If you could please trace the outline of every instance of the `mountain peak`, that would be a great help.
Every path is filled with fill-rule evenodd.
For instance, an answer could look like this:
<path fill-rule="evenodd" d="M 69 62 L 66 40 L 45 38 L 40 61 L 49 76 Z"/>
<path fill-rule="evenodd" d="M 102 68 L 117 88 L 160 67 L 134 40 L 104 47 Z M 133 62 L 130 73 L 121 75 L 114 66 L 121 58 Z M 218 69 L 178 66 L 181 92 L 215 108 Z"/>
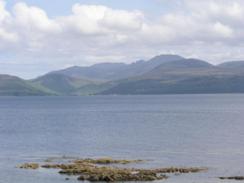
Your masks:
<path fill-rule="evenodd" d="M 183 68 L 206 68 L 213 67 L 213 65 L 205 61 L 197 59 L 191 58 L 187 59 L 176 60 L 171 62 L 168 62 L 164 64 L 161 65 L 163 66 L 171 66 Z"/>
<path fill-rule="evenodd" d="M 165 62 L 173 61 L 177 60 L 184 59 L 184 57 L 178 55 L 170 54 L 160 54 L 162 55 L 158 55 L 150 59 L 149 61 L 154 62 L 162 62 L 160 63 Z"/>

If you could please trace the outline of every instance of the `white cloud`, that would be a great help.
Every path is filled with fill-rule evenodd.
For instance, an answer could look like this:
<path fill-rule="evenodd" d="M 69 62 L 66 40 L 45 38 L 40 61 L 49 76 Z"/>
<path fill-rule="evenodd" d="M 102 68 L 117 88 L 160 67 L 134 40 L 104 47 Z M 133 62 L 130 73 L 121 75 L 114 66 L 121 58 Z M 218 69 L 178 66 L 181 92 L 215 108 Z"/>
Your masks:
<path fill-rule="evenodd" d="M 68 31 L 74 31 L 77 33 L 86 35 L 87 34 L 92 34 L 90 35 L 97 34 L 102 34 L 105 30 L 101 27 L 99 26 L 98 21 L 100 21 L 103 17 L 107 7 L 103 6 L 88 6 L 84 5 L 76 4 L 72 7 L 72 10 L 73 14 L 65 17 L 58 18 L 59 25 L 60 23 L 64 29 Z"/>
<path fill-rule="evenodd" d="M 3 47 L 7 47 L 10 46 L 6 43 L 15 43 L 17 40 L 18 39 L 17 34 L 14 33 L 9 27 L 11 16 L 9 12 L 5 9 L 6 3 L 4 1 L 0 1 L 0 48 L 3 49 L 5 48 Z"/>
<path fill-rule="evenodd" d="M 1 0 L 0 3 L 0 23 L 1 23 L 7 18 L 5 17 L 9 17 L 9 12 L 7 12 L 5 8 L 6 4 L 5 2 Z"/>
<path fill-rule="evenodd" d="M 28 6 L 24 3 L 17 3 L 14 7 L 13 12 L 15 24 L 23 29 L 25 29 L 31 31 L 37 31 L 45 33 L 45 32 L 49 32 L 57 30 L 58 28 L 57 24 L 53 21 L 49 19 L 44 10 L 41 9 L 36 7 L 30 7 Z"/>
<path fill-rule="evenodd" d="M 156 17 L 153 17 L 138 10 L 121 10 L 99 5 L 94 5 L 74 4 L 72 8 L 72 14 L 65 16 L 58 16 L 50 18 L 44 10 L 38 7 L 30 6 L 25 3 L 16 3 L 11 10 L 6 10 L 5 1 L 0 0 L 0 52 L 8 49 L 11 54 L 21 58 L 27 57 L 41 60 L 51 60 L 60 66 L 76 64 L 82 65 L 105 61 L 132 61 L 137 58 L 147 57 L 162 53 L 178 53 L 184 56 L 194 56 L 215 61 L 225 60 L 231 57 L 236 58 L 244 57 L 244 49 L 243 45 L 244 35 L 244 1 L 238 0 L 229 1 L 227 0 L 207 0 L 203 1 L 189 0 L 182 0 L 178 1 L 182 7 Z M 215 49 L 215 45 L 221 45 L 221 49 Z M 233 50 L 233 45 L 238 48 Z M 114 60 L 107 60 L 112 57 Z"/>
<path fill-rule="evenodd" d="M 233 34 L 233 30 L 228 26 L 221 24 L 223 23 L 218 22 L 214 24 L 214 30 L 215 30 L 217 34 L 219 34 L 224 37 L 231 37 Z"/>
<path fill-rule="evenodd" d="M 100 22 L 101 25 L 105 25 L 106 27 L 110 29 L 114 29 L 120 31 L 120 30 L 124 31 L 136 31 L 141 29 L 142 27 L 144 15 L 139 11 L 135 11 L 131 12 L 119 10 L 114 10 L 110 9 L 110 10 L 105 12 L 104 15 L 103 19 Z"/>
<path fill-rule="evenodd" d="M 0 38 L 3 40 L 1 41 L 12 42 L 14 43 L 17 42 L 18 38 L 16 34 L 7 32 L 7 31 L 2 28 L 0 28 Z"/>
<path fill-rule="evenodd" d="M 87 5 L 75 4 L 72 8 L 73 14 L 69 16 L 63 17 L 58 17 L 57 22 L 63 26 L 66 30 L 72 30 L 76 32 L 75 33 L 96 35 L 109 34 L 112 32 L 133 31 L 141 28 L 142 24 L 143 14 L 139 11 L 133 11 L 131 12 L 123 10 L 114 10 L 105 6 L 97 5 Z"/>

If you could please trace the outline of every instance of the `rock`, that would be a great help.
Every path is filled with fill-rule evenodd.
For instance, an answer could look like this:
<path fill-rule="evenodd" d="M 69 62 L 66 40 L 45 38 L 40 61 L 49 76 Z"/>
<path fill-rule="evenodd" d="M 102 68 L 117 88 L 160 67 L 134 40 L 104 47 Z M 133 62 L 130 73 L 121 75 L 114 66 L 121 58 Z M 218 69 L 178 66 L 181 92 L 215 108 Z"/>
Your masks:
<path fill-rule="evenodd" d="M 151 170 L 157 173 L 181 173 L 179 174 L 186 173 L 195 173 L 207 170 L 207 168 L 198 168 L 194 167 L 188 168 L 182 168 L 172 167 L 168 168 L 163 168 Z"/>
<path fill-rule="evenodd" d="M 226 180 L 226 179 L 229 180 L 244 180 L 244 176 L 233 176 L 229 177 L 219 177 L 219 179 Z"/>
<path fill-rule="evenodd" d="M 83 180 L 94 182 L 100 181 L 111 182 L 118 181 L 122 182 L 127 181 L 153 181 L 158 180 L 167 179 L 166 173 L 175 173 L 179 174 L 186 173 L 194 173 L 206 170 L 206 168 L 181 168 L 173 167 L 167 168 L 147 169 L 129 168 L 115 167 L 114 164 L 124 164 L 140 162 L 143 160 L 118 160 L 107 158 L 103 158 L 101 159 L 79 159 L 69 162 L 61 164 L 47 164 L 41 165 L 42 168 L 53 169 L 60 169 L 59 173 L 70 176 L 78 176 L 78 180 L 85 181 Z M 20 168 L 32 169 L 36 169 L 40 166 L 37 164 L 32 163 L 28 164 L 23 164 Z M 67 180 L 69 179 L 64 179 Z"/>
<path fill-rule="evenodd" d="M 39 164 L 35 163 L 26 163 L 24 164 L 19 166 L 18 168 L 25 169 L 33 169 L 34 170 L 39 168 Z"/>
<path fill-rule="evenodd" d="M 131 169 L 126 169 L 110 167 L 96 167 L 84 172 L 79 176 L 78 180 L 84 181 L 85 180 L 92 181 L 90 182 L 103 181 L 107 182 L 122 181 L 153 181 L 158 180 L 165 179 L 168 177 L 164 175 L 159 175 L 151 171 L 146 171 L 146 170 L 135 172 Z"/>
<path fill-rule="evenodd" d="M 144 161 L 142 160 L 123 160 L 125 159 L 117 160 L 109 158 L 92 159 L 89 158 L 87 159 L 79 159 L 74 161 L 74 163 L 84 163 L 99 164 L 105 165 L 108 164 L 123 164 L 136 163 Z"/>

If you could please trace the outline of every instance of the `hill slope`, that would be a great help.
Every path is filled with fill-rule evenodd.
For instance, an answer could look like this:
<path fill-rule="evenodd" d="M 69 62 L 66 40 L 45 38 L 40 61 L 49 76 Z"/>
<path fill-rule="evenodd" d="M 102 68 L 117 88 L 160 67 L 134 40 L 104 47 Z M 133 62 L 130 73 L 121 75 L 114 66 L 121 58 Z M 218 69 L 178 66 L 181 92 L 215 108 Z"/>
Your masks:
<path fill-rule="evenodd" d="M 244 61 L 228 61 L 230 62 L 225 62 L 221 64 L 218 65 L 218 67 L 228 69 L 229 69 L 244 70 Z"/>
<path fill-rule="evenodd" d="M 55 73 L 50 73 L 43 76 L 37 78 L 31 81 L 36 86 L 38 86 L 43 87 L 49 90 L 58 95 L 76 95 L 77 91 L 80 93 L 82 92 L 79 92 L 79 88 L 90 85 L 94 85 L 98 84 L 96 82 L 83 79 L 76 78 L 61 74 Z M 89 91 L 92 93 L 92 90 Z"/>
<path fill-rule="evenodd" d="M 38 88 L 32 85 L 28 82 L 17 77 L 8 75 L 0 75 L 0 95 L 3 96 L 3 95 L 20 96 L 39 95 L 50 95 L 53 94 L 40 88 Z"/>
<path fill-rule="evenodd" d="M 204 61 L 199 60 L 195 59 L 184 59 L 180 60 L 169 62 L 162 64 L 149 72 L 141 76 L 119 81 L 116 86 L 105 91 L 100 94 L 158 94 L 199 93 L 235 93 L 244 92 L 244 74 L 236 73 L 231 70 L 228 70 L 216 67 Z"/>
<path fill-rule="evenodd" d="M 194 77 L 186 79 L 181 80 L 177 80 L 173 82 L 166 82 L 159 80 L 143 80 L 133 81 L 122 83 L 108 90 L 102 92 L 99 94 L 113 94 L 124 95 L 133 94 L 131 95 L 137 94 L 141 95 L 142 94 L 151 94 L 149 95 L 158 94 L 193 94 L 216 93 L 244 93 L 244 76 L 230 77 L 205 76 L 203 77 Z"/>

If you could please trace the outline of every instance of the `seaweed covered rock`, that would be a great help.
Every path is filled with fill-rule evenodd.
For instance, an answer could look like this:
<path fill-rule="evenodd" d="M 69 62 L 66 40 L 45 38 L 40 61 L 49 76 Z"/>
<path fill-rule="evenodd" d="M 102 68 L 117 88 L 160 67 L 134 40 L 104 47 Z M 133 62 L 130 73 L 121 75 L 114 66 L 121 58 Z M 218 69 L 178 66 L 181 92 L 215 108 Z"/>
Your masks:
<path fill-rule="evenodd" d="M 207 170 L 207 168 L 199 168 L 195 167 L 185 168 L 187 167 L 183 168 L 172 167 L 168 168 L 162 168 L 151 170 L 157 173 L 195 173 Z"/>
<path fill-rule="evenodd" d="M 122 168 L 107 166 L 97 166 L 91 163 L 79 162 L 75 161 L 77 162 L 70 164 L 50 164 L 42 165 L 42 168 L 47 168 L 62 169 L 58 172 L 61 174 L 67 175 L 72 176 L 70 175 L 79 176 L 77 180 L 99 181 L 104 181 L 108 182 L 115 181 L 150 181 L 159 180 L 167 178 L 168 177 L 159 173 L 151 170 L 139 169 L 126 168 Z"/>
<path fill-rule="evenodd" d="M 219 179 L 226 180 L 244 180 L 244 176 L 232 176 L 228 177 L 219 177 Z"/>
<path fill-rule="evenodd" d="M 126 169 L 110 167 L 96 167 L 82 173 L 79 177 L 78 180 L 98 181 L 104 181 L 108 182 L 119 181 L 151 181 L 165 179 L 167 178 L 167 176 L 158 174 L 150 171 L 144 171 L 146 170 L 140 171 L 135 171 L 132 169 Z"/>
<path fill-rule="evenodd" d="M 99 164 L 103 165 L 110 164 L 123 164 L 136 163 L 144 161 L 142 160 L 127 160 L 123 159 L 119 160 L 110 158 L 106 158 L 92 159 L 89 158 L 85 159 L 79 159 L 74 161 L 74 163 L 84 163 Z"/>
<path fill-rule="evenodd" d="M 34 170 L 39 168 L 39 164 L 35 163 L 27 163 L 23 164 L 19 166 L 18 167 L 22 169 L 33 169 Z"/>
<path fill-rule="evenodd" d="M 108 181 L 106 182 L 115 181 L 151 181 L 165 179 L 168 177 L 164 173 L 194 173 L 199 172 L 204 170 L 206 169 L 200 168 L 172 168 L 150 169 L 143 169 L 127 168 L 123 168 L 107 166 L 98 166 L 90 163 L 78 162 L 73 162 L 75 163 L 64 165 L 46 165 L 41 167 L 54 168 L 58 168 L 62 169 L 59 172 L 60 174 L 71 175 L 79 176 L 77 180 L 99 181 Z"/>
<path fill-rule="evenodd" d="M 107 158 L 102 158 L 100 159 L 78 159 L 66 162 L 67 163 L 45 164 L 41 165 L 42 168 L 51 169 L 60 169 L 59 173 L 69 176 L 77 176 L 79 180 L 84 181 L 84 180 L 93 182 L 100 181 L 110 182 L 119 181 L 152 181 L 165 179 L 168 177 L 164 174 L 177 173 L 181 174 L 184 173 L 194 173 L 206 170 L 205 168 L 179 168 L 175 167 L 165 168 L 150 169 L 130 168 L 125 168 L 120 166 L 116 167 L 115 164 L 124 164 L 141 162 L 143 160 L 119 160 Z M 34 163 L 30 163 L 28 164 L 24 164 L 19 168 L 34 169 L 39 168 L 39 165 Z"/>

